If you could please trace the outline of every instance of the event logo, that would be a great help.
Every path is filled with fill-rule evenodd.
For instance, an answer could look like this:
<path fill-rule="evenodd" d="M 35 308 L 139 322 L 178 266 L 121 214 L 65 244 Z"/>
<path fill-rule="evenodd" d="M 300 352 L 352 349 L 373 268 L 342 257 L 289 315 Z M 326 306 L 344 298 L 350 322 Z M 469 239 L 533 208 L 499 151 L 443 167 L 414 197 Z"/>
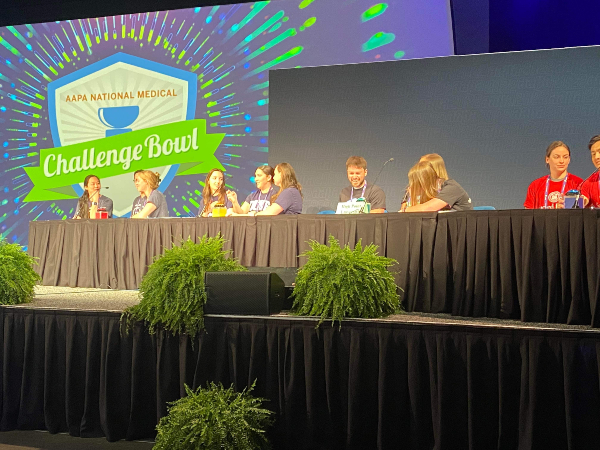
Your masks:
<path fill-rule="evenodd" d="M 197 78 L 193 73 L 122 53 L 117 53 L 48 84 L 49 119 L 54 148 L 41 150 L 39 167 L 25 168 L 35 186 L 24 201 L 54 200 L 78 197 L 83 191 L 82 181 L 90 172 L 100 177 L 103 187 L 110 187 L 115 209 L 114 214 L 118 216 L 126 215 L 131 208 L 132 201 L 138 194 L 132 181 L 132 172 L 139 169 L 150 169 L 160 173 L 162 180 L 160 190 L 164 191 L 175 175 L 203 173 L 214 167 L 223 167 L 213 155 L 225 134 L 206 134 L 205 120 L 194 120 L 196 106 Z"/>

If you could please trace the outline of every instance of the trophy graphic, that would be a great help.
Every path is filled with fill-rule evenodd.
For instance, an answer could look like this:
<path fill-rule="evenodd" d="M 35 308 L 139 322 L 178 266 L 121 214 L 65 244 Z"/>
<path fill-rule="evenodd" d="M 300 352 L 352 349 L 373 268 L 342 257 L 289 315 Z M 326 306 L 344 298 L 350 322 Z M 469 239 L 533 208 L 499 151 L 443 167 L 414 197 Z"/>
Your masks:
<path fill-rule="evenodd" d="M 108 128 L 105 132 L 105 137 L 108 137 L 124 133 L 131 132 L 132 128 L 127 128 L 136 120 L 139 114 L 139 106 L 127 106 L 103 107 L 98 109 L 98 116 L 100 121 Z"/>

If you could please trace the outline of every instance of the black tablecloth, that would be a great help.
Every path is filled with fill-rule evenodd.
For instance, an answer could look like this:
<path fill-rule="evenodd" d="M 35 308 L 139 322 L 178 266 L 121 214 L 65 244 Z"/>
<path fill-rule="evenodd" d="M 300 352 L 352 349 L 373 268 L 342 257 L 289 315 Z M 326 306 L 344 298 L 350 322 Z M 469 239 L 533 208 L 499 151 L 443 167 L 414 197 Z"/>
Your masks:
<path fill-rule="evenodd" d="M 308 240 L 326 243 L 329 235 L 353 246 L 360 238 L 364 244 L 374 243 L 380 247 L 380 253 L 399 261 L 394 269 L 399 286 L 403 289 L 403 300 L 407 311 L 446 312 L 456 315 L 519 318 L 524 321 L 554 322 L 597 325 L 598 274 L 600 241 L 597 210 L 508 210 L 438 213 L 363 215 L 313 215 L 262 217 L 237 217 L 213 219 L 186 218 L 136 220 L 78 220 L 30 222 L 29 253 L 38 259 L 37 269 L 46 285 L 135 289 L 153 258 L 183 239 L 222 234 L 226 240 L 226 246 L 243 265 L 265 267 L 298 267 L 304 262 L 298 255 L 308 249 Z"/>

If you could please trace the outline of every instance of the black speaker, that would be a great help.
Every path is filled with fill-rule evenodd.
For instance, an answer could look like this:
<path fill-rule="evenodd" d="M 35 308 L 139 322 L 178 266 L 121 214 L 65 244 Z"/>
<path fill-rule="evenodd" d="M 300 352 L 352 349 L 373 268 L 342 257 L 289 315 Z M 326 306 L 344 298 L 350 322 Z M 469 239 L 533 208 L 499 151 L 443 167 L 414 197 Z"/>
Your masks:
<path fill-rule="evenodd" d="M 205 272 L 205 284 L 207 295 L 207 302 L 204 307 L 205 314 L 257 315 L 267 315 L 279 313 L 282 309 L 285 296 L 285 285 L 281 278 L 275 273 L 265 272 Z"/>
<path fill-rule="evenodd" d="M 247 267 L 248 271 L 253 272 L 267 272 L 276 273 L 283 281 L 285 285 L 285 295 L 282 309 L 286 311 L 292 309 L 293 301 L 292 295 L 297 274 L 298 268 L 292 267 Z"/>

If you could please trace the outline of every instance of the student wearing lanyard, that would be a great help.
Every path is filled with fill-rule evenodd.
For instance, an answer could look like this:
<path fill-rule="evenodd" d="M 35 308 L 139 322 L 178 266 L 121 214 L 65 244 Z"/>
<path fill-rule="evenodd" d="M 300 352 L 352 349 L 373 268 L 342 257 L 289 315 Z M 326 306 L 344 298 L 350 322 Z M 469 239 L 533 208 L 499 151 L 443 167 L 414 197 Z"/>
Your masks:
<path fill-rule="evenodd" d="M 600 135 L 595 135 L 590 140 L 588 146 L 591 156 L 592 162 L 596 168 L 596 170 L 581 186 L 581 194 L 584 198 L 584 201 L 587 207 L 598 208 L 600 207 L 600 178 L 598 170 L 600 170 Z"/>
<path fill-rule="evenodd" d="M 233 215 L 245 215 L 252 211 L 260 212 L 267 208 L 270 204 L 271 198 L 276 192 L 273 186 L 274 169 L 268 165 L 264 165 L 257 168 L 255 172 L 255 182 L 257 190 L 249 194 L 241 206 L 238 201 L 237 195 L 234 191 L 228 190 L 227 195 L 233 206 Z"/>
<path fill-rule="evenodd" d="M 384 213 L 386 209 L 386 197 L 384 191 L 379 187 L 375 185 L 369 185 L 365 179 L 367 173 L 367 161 L 362 157 L 356 156 L 352 156 L 346 161 L 347 176 L 352 186 L 345 187 L 339 194 L 339 202 L 345 202 L 352 201 L 358 198 L 365 198 L 367 203 L 371 203 L 371 213 Z"/>
<path fill-rule="evenodd" d="M 528 188 L 527 195 L 524 203 L 524 207 L 529 209 L 542 208 L 564 208 L 564 194 L 571 189 L 577 189 L 582 181 L 582 179 L 572 174 L 569 174 L 567 170 L 570 162 L 570 149 L 563 141 L 555 141 L 550 144 L 546 150 L 546 154 L 545 161 L 550 173 L 533 181 Z"/>

